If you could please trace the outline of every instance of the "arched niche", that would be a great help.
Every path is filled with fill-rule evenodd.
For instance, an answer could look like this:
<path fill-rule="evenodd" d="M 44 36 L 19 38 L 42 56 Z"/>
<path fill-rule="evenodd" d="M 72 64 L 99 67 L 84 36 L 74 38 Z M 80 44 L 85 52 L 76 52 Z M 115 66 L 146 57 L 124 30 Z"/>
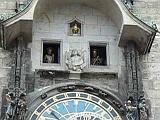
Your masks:
<path fill-rule="evenodd" d="M 31 38 L 32 34 L 27 32 L 28 30 L 32 31 L 32 22 L 34 19 L 35 14 L 37 14 L 37 11 L 44 9 L 48 9 L 50 5 L 53 9 L 54 8 L 58 5 L 77 4 L 82 4 L 97 9 L 103 13 L 110 18 L 114 22 L 117 27 L 119 31 L 118 38 L 118 45 L 121 47 L 127 46 L 126 45 L 128 41 L 132 41 L 136 43 L 141 54 L 146 54 L 150 49 L 156 34 L 157 30 L 144 23 L 144 22 L 140 20 L 130 12 L 127 9 L 123 3 L 119 0 L 70 0 L 33 0 L 29 6 L 24 10 L 13 17 L 4 21 L 3 24 L 5 28 L 6 38 L 4 38 L 4 41 L 10 41 L 14 40 L 16 34 L 22 33 L 21 31 L 25 32 L 27 37 Z M 10 36 L 7 32 L 9 29 L 11 30 L 16 28 L 18 23 L 22 21 L 24 21 L 24 23 L 28 25 L 26 30 L 22 29 L 24 25 L 22 24 L 19 31 L 16 31 L 16 33 Z M 9 37 L 11 39 L 6 39 Z M 142 44 L 142 46 L 138 45 Z"/>
<path fill-rule="evenodd" d="M 128 42 L 128 41 L 132 41 L 136 43 L 137 47 L 138 51 L 139 49 L 140 54 L 146 54 L 150 49 L 154 39 L 156 32 L 153 28 L 149 26 L 142 21 L 140 20 L 130 12 L 127 9 L 122 2 L 123 1 L 115 0 L 77 0 L 79 1 L 70 0 L 66 1 L 62 0 L 56 1 L 57 0 L 52 0 L 52 4 L 48 4 L 53 6 L 60 5 L 66 4 L 64 5 L 71 4 L 81 4 L 89 6 L 96 9 L 100 11 L 111 19 L 113 23 L 117 26 L 119 32 L 118 35 L 118 45 L 121 47 L 125 47 Z M 38 0 L 40 1 L 37 1 L 34 11 L 35 13 L 37 8 L 37 7 L 44 3 L 46 1 L 42 0 Z M 48 3 L 50 3 L 50 0 L 47 0 Z M 142 44 L 142 46 L 138 46 L 141 44 Z"/>
<path fill-rule="evenodd" d="M 103 11 L 101 8 L 103 4 L 101 3 L 100 5 L 96 0 L 91 2 L 90 0 L 86 1 L 83 1 L 75 2 L 71 0 L 66 2 L 67 1 L 56 1 L 48 0 L 46 1 L 42 0 L 38 2 L 35 8 L 33 20 L 33 26 L 35 26 L 35 23 L 38 21 L 36 16 L 41 12 L 43 13 L 44 11 L 49 16 L 51 24 L 50 29 L 51 27 L 51 29 L 50 33 L 54 34 L 55 37 L 57 33 L 58 34 L 61 34 L 61 36 L 67 36 L 65 35 L 72 36 L 91 36 L 89 35 L 98 36 L 117 36 L 118 32 L 120 29 L 116 24 L 114 20 L 112 20 L 112 19 L 107 12 Z M 73 30 L 74 27 L 80 32 L 77 34 L 72 33 L 74 29 Z M 75 26 L 77 25 L 73 22 L 77 22 L 78 26 Z M 35 33 L 40 31 L 33 31 Z M 73 23 L 72 25 L 69 23 Z M 68 28 L 71 27 L 71 29 Z M 92 3 L 95 2 L 94 4 Z M 44 33 L 46 32 L 45 30 Z"/>
<path fill-rule="evenodd" d="M 50 19 L 47 13 L 43 12 L 38 14 L 35 16 L 36 21 L 35 21 L 32 23 L 36 25 L 32 27 L 34 27 L 33 30 L 34 32 L 35 30 L 39 32 L 44 31 L 48 31 L 49 33 L 50 29 Z"/>
<path fill-rule="evenodd" d="M 71 36 L 82 36 L 83 34 L 83 29 L 84 25 L 83 27 L 84 24 L 85 23 L 77 18 L 76 19 L 76 15 L 74 18 L 68 21 L 68 35 Z"/>
<path fill-rule="evenodd" d="M 70 4 L 80 4 L 86 6 L 90 6 L 88 7 L 94 8 L 101 12 L 105 15 L 109 17 L 110 19 L 111 17 L 112 22 L 114 22 L 119 29 L 120 30 L 123 24 L 124 18 L 123 18 L 124 16 L 122 12 L 122 9 L 120 7 L 120 3 L 115 0 L 75 0 L 77 1 L 73 0 L 66 0 L 68 1 L 62 0 L 58 0 L 60 1 L 54 0 L 38 0 L 34 2 L 33 17 L 34 19 L 34 17 L 40 9 L 41 10 L 45 10 L 49 11 L 49 8 L 56 8 L 58 6 L 66 6 Z M 74 11 L 73 12 L 73 16 L 75 16 Z M 75 9 L 75 13 L 77 10 L 78 9 Z"/>

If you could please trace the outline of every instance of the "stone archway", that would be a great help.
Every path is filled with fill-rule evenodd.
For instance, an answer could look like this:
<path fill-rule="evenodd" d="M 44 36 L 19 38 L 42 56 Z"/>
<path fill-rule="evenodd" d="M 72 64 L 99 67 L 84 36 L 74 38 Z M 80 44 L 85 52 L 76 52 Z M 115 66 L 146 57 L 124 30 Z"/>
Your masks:
<path fill-rule="evenodd" d="M 62 5 L 66 6 L 70 4 L 77 4 L 91 7 L 96 9 L 100 11 L 111 18 L 114 23 L 119 27 L 119 31 L 123 25 L 123 23 L 127 20 L 125 20 L 126 18 L 124 14 L 123 16 L 124 12 L 122 8 L 121 2 L 117 2 L 116 0 L 75 0 L 77 1 L 71 0 L 66 0 L 68 1 L 62 0 L 57 1 L 55 0 L 37 0 L 35 1 L 34 1 L 32 13 L 32 17 L 34 20 L 34 18 L 37 13 L 38 12 L 43 9 L 48 9 L 51 5 L 53 9 L 54 7 L 59 6 L 64 6 Z M 77 11 L 77 9 L 74 10 Z"/>
<path fill-rule="evenodd" d="M 42 9 L 41 5 L 44 2 L 48 3 L 48 5 L 64 4 L 76 3 L 85 5 L 98 9 L 110 17 L 117 27 L 119 31 L 118 40 L 118 44 L 120 47 L 124 47 L 127 43 L 129 41 L 134 41 L 138 46 L 138 50 L 139 50 L 141 54 L 146 54 L 150 49 L 154 38 L 157 31 L 140 20 L 130 12 L 127 9 L 122 2 L 123 1 L 111 0 L 75 0 L 77 1 L 71 0 L 66 0 L 68 1 L 63 0 L 55 1 L 57 0 L 35 0 L 31 2 L 31 3 L 27 8 L 13 17 L 3 22 L 4 28 L 5 26 L 5 30 L 4 32 L 6 36 L 6 38 L 4 38 L 4 41 L 10 41 L 14 40 L 15 36 L 23 31 L 26 35 L 27 39 L 33 39 L 30 37 L 33 37 L 31 32 L 26 32 L 28 31 L 32 31 L 33 27 L 32 25 L 35 14 L 38 9 Z M 18 32 L 18 30 L 13 34 L 8 34 L 9 31 L 15 31 L 13 30 L 18 28 L 16 27 L 20 28 Z M 23 24 L 27 24 L 26 29 L 22 29 L 25 25 Z M 19 25 L 20 22 L 24 22 L 23 23 Z M 9 44 L 11 42 L 5 42 Z"/>

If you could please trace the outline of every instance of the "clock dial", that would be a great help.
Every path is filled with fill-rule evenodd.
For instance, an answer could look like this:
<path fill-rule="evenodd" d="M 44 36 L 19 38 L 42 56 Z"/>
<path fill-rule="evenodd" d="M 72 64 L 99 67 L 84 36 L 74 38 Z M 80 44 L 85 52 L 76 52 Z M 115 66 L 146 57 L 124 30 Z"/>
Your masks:
<path fill-rule="evenodd" d="M 86 93 L 82 92 L 68 92 L 66 93 L 62 93 L 54 96 L 50 98 L 40 105 L 32 115 L 30 119 L 31 120 L 122 120 L 118 113 L 115 110 L 115 109 L 106 102 L 100 98 L 91 94 Z"/>

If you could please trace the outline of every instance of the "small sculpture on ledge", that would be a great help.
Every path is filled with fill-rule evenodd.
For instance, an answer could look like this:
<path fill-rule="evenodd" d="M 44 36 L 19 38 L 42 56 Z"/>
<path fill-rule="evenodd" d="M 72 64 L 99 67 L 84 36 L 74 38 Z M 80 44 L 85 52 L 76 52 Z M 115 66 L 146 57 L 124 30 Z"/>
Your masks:
<path fill-rule="evenodd" d="M 4 120 L 10 120 L 16 118 L 14 119 L 23 120 L 26 118 L 27 107 L 26 94 L 22 92 L 21 94 L 20 92 L 18 99 L 16 97 L 14 93 L 13 92 L 9 92 L 11 93 L 6 94 L 6 100 L 8 104 L 7 107 L 6 111 L 5 118 Z"/>
<path fill-rule="evenodd" d="M 69 50 L 69 52 L 66 52 L 66 64 L 69 70 L 81 72 L 86 65 L 84 55 L 85 55 L 85 51 L 83 50 L 71 49 L 73 50 Z"/>
<path fill-rule="evenodd" d="M 137 106 L 139 106 L 140 120 L 148 120 L 148 109 L 146 105 L 146 101 L 144 97 L 140 97 L 139 101 L 139 105 Z"/>
<path fill-rule="evenodd" d="M 134 0 L 125 0 L 125 5 L 129 8 L 127 9 L 132 10 L 132 5 L 133 7 Z"/>
<path fill-rule="evenodd" d="M 73 35 L 78 34 L 80 34 L 80 28 L 78 27 L 76 23 L 75 24 L 71 29 Z"/>
<path fill-rule="evenodd" d="M 125 4 L 128 4 L 129 3 L 133 5 L 134 0 L 125 0 Z"/>
<path fill-rule="evenodd" d="M 81 20 L 79 20 L 75 17 L 69 24 L 69 34 L 72 36 L 81 36 L 82 34 L 82 23 L 79 21 Z"/>
<path fill-rule="evenodd" d="M 15 105 L 14 97 L 14 93 L 11 92 L 11 93 L 6 94 L 6 98 L 8 105 L 7 106 L 5 119 L 8 120 L 12 118 L 13 117 L 13 113 Z"/>
<path fill-rule="evenodd" d="M 136 115 L 137 117 L 136 110 L 137 112 L 137 107 L 135 107 L 132 103 L 132 101 L 128 99 L 126 104 L 125 105 L 127 113 L 126 116 L 128 120 L 136 120 Z"/>

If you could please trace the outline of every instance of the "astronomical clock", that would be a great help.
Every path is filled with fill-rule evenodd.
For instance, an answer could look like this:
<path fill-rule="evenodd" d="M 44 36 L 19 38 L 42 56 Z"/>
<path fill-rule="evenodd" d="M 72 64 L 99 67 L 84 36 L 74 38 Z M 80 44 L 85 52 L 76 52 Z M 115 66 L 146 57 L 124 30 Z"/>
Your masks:
<path fill-rule="evenodd" d="M 122 120 L 122 119 L 118 113 L 116 111 L 110 104 L 98 97 L 92 94 L 83 92 L 64 92 L 66 93 L 61 93 L 49 98 L 40 105 L 39 106 L 30 117 L 30 120 Z"/>

